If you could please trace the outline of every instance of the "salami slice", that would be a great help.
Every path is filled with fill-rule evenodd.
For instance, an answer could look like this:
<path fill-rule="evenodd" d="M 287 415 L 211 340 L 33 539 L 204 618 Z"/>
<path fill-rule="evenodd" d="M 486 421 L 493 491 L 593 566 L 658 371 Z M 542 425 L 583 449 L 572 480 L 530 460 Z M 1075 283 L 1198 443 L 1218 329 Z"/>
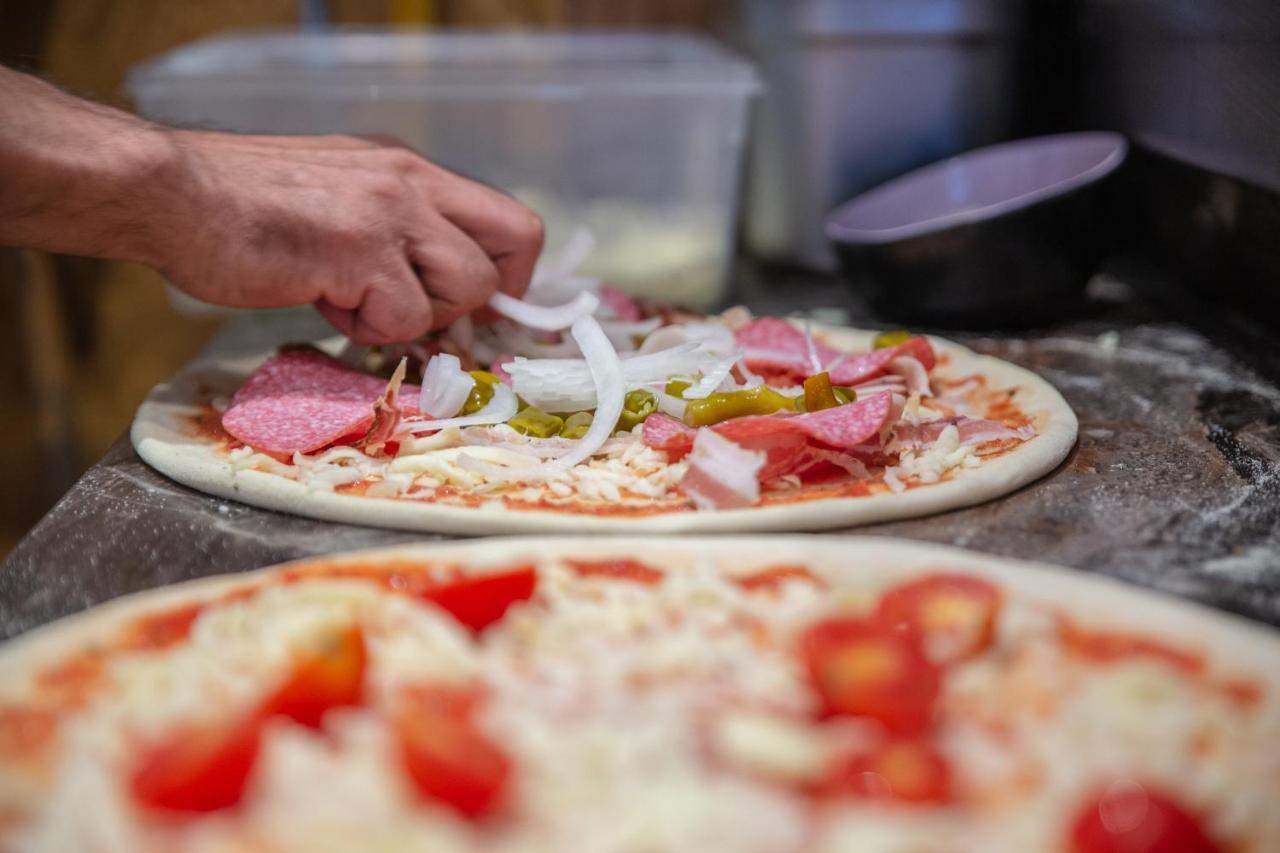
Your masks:
<path fill-rule="evenodd" d="M 878 436 L 890 419 L 893 407 L 892 393 L 882 392 L 866 399 L 820 411 L 795 415 L 750 416 L 722 422 L 710 428 L 748 449 L 765 451 L 769 458 L 761 477 L 770 477 L 785 473 L 810 442 L 829 448 L 848 449 L 861 445 Z M 681 458 L 691 449 L 696 430 L 663 414 L 653 414 L 644 422 L 641 439 L 650 447 L 666 451 L 674 458 Z"/>
<path fill-rule="evenodd" d="M 792 379 L 802 379 L 812 373 L 809 344 L 804 333 L 789 322 L 780 318 L 761 318 L 753 321 L 736 333 L 736 341 L 745 351 L 744 361 L 751 370 L 772 375 L 785 375 Z M 844 353 L 816 340 L 812 344 L 818 359 L 830 375 L 834 385 L 850 386 L 884 374 L 892 360 L 900 356 L 910 356 L 919 360 L 927 371 L 937 362 L 932 347 L 924 337 L 913 337 L 899 345 L 861 354 Z"/>
<path fill-rule="evenodd" d="M 374 421 L 374 406 L 388 386 L 385 380 L 365 374 L 317 350 L 296 349 L 286 351 L 269 360 L 250 376 L 236 393 L 222 420 L 222 425 L 231 435 L 257 450 L 277 454 L 315 451 L 345 438 L 363 436 Z M 418 386 L 405 385 L 400 389 L 401 399 L 417 400 Z"/>

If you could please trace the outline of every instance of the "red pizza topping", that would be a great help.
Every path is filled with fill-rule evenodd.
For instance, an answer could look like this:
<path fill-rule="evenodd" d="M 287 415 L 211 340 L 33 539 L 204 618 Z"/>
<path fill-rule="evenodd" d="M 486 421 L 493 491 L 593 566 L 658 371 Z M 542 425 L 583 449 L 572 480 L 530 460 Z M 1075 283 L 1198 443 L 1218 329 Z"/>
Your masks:
<path fill-rule="evenodd" d="M 952 786 L 950 765 L 938 751 L 924 741 L 890 739 L 877 746 L 873 751 L 841 757 L 836 760 L 820 787 L 821 793 L 831 796 L 865 799 L 885 799 L 903 803 L 939 805 L 952 802 Z"/>
<path fill-rule="evenodd" d="M 811 441 L 827 446 L 848 449 L 862 445 L 878 435 L 888 422 L 893 406 L 891 393 L 881 392 L 863 400 L 819 411 L 791 415 L 781 414 L 740 417 L 713 425 L 711 429 L 745 448 L 770 452 L 767 469 L 778 469 L 782 460 L 773 453 L 779 446 L 791 457 Z M 650 415 L 643 424 L 642 438 L 647 446 L 667 452 L 677 459 L 690 452 L 696 430 L 661 413 Z"/>
<path fill-rule="evenodd" d="M 733 581 L 747 591 L 765 591 L 776 592 L 786 583 L 793 580 L 802 580 L 824 588 L 825 583 L 803 565 L 779 565 L 764 569 L 754 573 L 734 577 Z"/>
<path fill-rule="evenodd" d="M 913 638 L 895 633 L 876 623 L 848 618 L 835 618 L 815 625 L 802 637 L 802 651 L 815 689 L 821 701 L 824 716 L 858 716 L 877 720 L 891 733 L 906 736 L 928 731 L 933 721 L 934 705 L 940 688 L 941 670 L 924 656 Z"/>
<path fill-rule="evenodd" d="M 35 678 L 36 685 L 44 697 L 63 707 L 74 707 L 87 700 L 92 690 L 102 682 L 104 670 L 104 653 L 95 649 L 75 654 L 54 666 L 39 673 Z"/>
<path fill-rule="evenodd" d="M 1118 661 L 1133 657 L 1149 657 L 1161 660 L 1189 674 L 1202 674 L 1206 665 L 1203 655 L 1177 648 L 1147 636 L 1117 631 L 1086 629 L 1076 625 L 1064 616 L 1059 623 L 1059 636 L 1065 647 L 1070 651 L 1092 661 L 1105 663 Z"/>
<path fill-rule="evenodd" d="M 472 713 L 475 706 L 472 693 L 456 693 L 447 689 L 419 691 L 406 695 L 405 708 L 396 721 L 396 732 L 404 768 L 417 793 L 425 799 L 448 806 L 462 816 L 471 819 L 483 818 L 501 807 L 511 773 L 510 760 L 473 724 Z"/>
<path fill-rule="evenodd" d="M 644 584 L 658 584 L 665 578 L 663 572 L 635 559 L 627 558 L 617 558 L 602 560 L 568 560 L 564 561 L 581 577 L 601 577 L 638 582 Z"/>
<path fill-rule="evenodd" d="M 1131 783 L 1114 786 L 1110 791 L 1090 800 L 1073 820 L 1070 830 L 1071 853 L 1219 853 L 1223 848 L 1210 839 L 1200 820 L 1167 794 Z"/>
<path fill-rule="evenodd" d="M 14 704 L 0 706 L 0 765 L 8 765 L 36 755 L 52 742 L 57 729 L 59 717 L 53 709 L 29 705 Z"/>
<path fill-rule="evenodd" d="M 180 813 L 205 813 L 231 807 L 240 802 L 259 753 L 264 716 L 256 710 L 234 723 L 183 728 L 173 732 L 160 744 L 149 749 L 137 764 L 130 781 L 134 796 L 143 804 L 153 808 Z"/>
<path fill-rule="evenodd" d="M 374 405 L 384 394 L 387 384 L 384 380 L 363 373 L 315 349 L 293 349 L 281 353 L 258 368 L 237 391 L 222 419 L 222 426 L 235 438 L 262 452 L 287 455 L 297 452 L 307 453 L 326 447 L 348 436 L 364 437 L 374 419 Z M 400 395 L 410 403 L 418 398 L 418 386 L 402 385 Z"/>
<path fill-rule="evenodd" d="M 358 705 L 362 703 L 367 656 L 363 634 L 357 625 L 322 633 L 295 664 L 287 678 L 265 705 L 266 713 L 283 715 L 304 726 L 319 728 L 323 715 L 333 708 Z"/>
<path fill-rule="evenodd" d="M 505 571 L 469 576 L 426 589 L 419 595 L 447 611 L 462 624 L 474 632 L 478 632 L 501 619 L 512 604 L 531 598 L 536 587 L 537 574 L 531 565 Z"/>
<path fill-rule="evenodd" d="M 810 342 L 802 331 L 784 319 L 767 317 L 754 320 L 735 334 L 736 342 L 747 352 L 744 360 L 750 369 L 770 376 L 801 380 L 815 372 L 810 357 Z M 848 354 L 813 340 L 813 350 L 833 384 L 845 386 L 857 384 L 884 374 L 890 361 L 901 356 L 915 357 L 928 371 L 936 364 L 936 357 L 927 339 L 913 336 L 902 344 L 862 354 Z"/>
<path fill-rule="evenodd" d="M 876 617 L 892 630 L 915 634 L 929 658 L 940 663 L 950 663 L 970 658 L 989 648 L 994 636 L 995 622 L 1000 604 L 1000 595 L 995 586 L 981 579 L 961 575 L 940 574 L 928 576 L 893 587 L 881 597 Z"/>
<path fill-rule="evenodd" d="M 130 650 L 157 650 L 169 647 L 187 639 L 193 624 L 205 608 L 205 604 L 197 603 L 183 606 L 170 610 L 141 617 L 126 628 L 120 642 L 122 648 Z"/>

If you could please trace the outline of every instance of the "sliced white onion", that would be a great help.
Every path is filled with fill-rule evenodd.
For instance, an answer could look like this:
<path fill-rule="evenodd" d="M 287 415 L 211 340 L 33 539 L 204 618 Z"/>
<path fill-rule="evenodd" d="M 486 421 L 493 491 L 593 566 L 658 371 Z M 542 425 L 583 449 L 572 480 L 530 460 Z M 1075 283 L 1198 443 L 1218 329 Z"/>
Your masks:
<path fill-rule="evenodd" d="M 490 480 L 509 480 L 528 481 L 547 479 L 558 475 L 588 458 L 600 449 L 610 437 L 623 410 L 625 393 L 622 365 L 608 338 L 592 316 L 584 316 L 576 320 L 571 327 L 571 334 L 583 352 L 592 377 L 598 402 L 591 425 L 581 440 L 564 454 L 537 465 L 508 468 L 476 460 L 466 462 L 470 469 L 483 474 Z M 465 454 L 459 457 L 460 461 L 466 458 Z"/>
<path fill-rule="evenodd" d="M 515 394 L 503 383 L 496 383 L 491 386 L 493 390 L 493 396 L 485 407 L 471 415 L 431 420 L 407 420 L 401 425 L 404 430 L 415 436 L 451 427 L 477 426 L 504 423 L 516 415 L 519 407 Z"/>
<path fill-rule="evenodd" d="M 589 359 L 517 359 L 505 365 L 505 370 L 511 375 L 515 392 L 529 402 L 549 411 L 574 411 L 597 408 L 596 397 Z M 693 343 L 686 343 L 667 350 L 624 358 L 620 361 L 625 391 L 666 382 L 672 376 L 704 373 L 716 364 L 717 357 Z"/>
<path fill-rule="evenodd" d="M 729 376 L 731 370 L 741 357 L 741 351 L 737 351 L 727 358 L 720 360 L 703 373 L 703 378 L 697 383 L 685 390 L 683 396 L 686 400 L 693 399 L 703 399 L 717 391 Z"/>
<path fill-rule="evenodd" d="M 619 352 L 637 350 L 633 339 L 639 337 L 646 338 L 656 331 L 662 324 L 662 318 L 654 317 L 646 320 L 630 322 L 614 321 L 601 321 L 601 327 Z"/>
<path fill-rule="evenodd" d="M 436 419 L 453 417 L 462 409 L 476 382 L 472 376 L 461 368 L 461 363 L 457 356 L 447 353 L 439 353 L 431 357 L 424 368 L 418 409 L 422 414 Z"/>
<path fill-rule="evenodd" d="M 742 388 L 753 388 L 762 386 L 764 382 L 763 378 L 752 372 L 746 365 L 745 360 L 739 360 L 736 366 L 744 381 Z"/>
<path fill-rule="evenodd" d="M 566 242 L 555 251 L 544 252 L 537 262 L 531 277 L 530 295 L 535 297 L 550 286 L 561 284 L 572 277 L 575 272 L 582 264 L 595 248 L 595 239 L 591 230 L 584 226 L 578 226 Z"/>
<path fill-rule="evenodd" d="M 816 344 L 811 331 L 811 322 L 807 317 L 804 322 L 804 334 L 807 350 L 810 372 L 815 375 L 824 371 L 822 362 L 818 354 Z"/>
<path fill-rule="evenodd" d="M 650 353 L 672 348 L 690 342 L 699 344 L 708 351 L 720 357 L 726 357 L 737 350 L 736 341 L 731 330 L 721 323 L 713 322 L 675 324 L 659 328 L 647 337 L 640 347 L 640 353 Z"/>
<path fill-rule="evenodd" d="M 557 331 L 570 327 L 579 317 L 592 315 L 599 306 L 599 299 L 595 294 L 585 291 L 579 293 L 568 303 L 556 306 L 539 306 L 515 298 L 501 292 L 493 293 L 488 302 L 488 306 L 498 313 L 522 325 L 546 331 Z"/>
<path fill-rule="evenodd" d="M 659 385 L 652 389 L 656 399 L 659 411 L 678 420 L 683 420 L 687 406 L 686 401 L 682 399 L 658 390 L 663 386 Z"/>

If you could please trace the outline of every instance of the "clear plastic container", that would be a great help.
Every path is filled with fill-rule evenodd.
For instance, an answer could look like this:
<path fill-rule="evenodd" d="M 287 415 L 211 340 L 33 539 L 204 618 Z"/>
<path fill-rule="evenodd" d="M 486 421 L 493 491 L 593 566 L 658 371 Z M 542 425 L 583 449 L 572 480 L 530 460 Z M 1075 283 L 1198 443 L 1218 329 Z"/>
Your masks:
<path fill-rule="evenodd" d="M 632 292 L 704 309 L 722 299 L 730 262 L 748 104 L 759 85 L 753 68 L 712 42 L 685 34 L 582 31 L 551 34 L 502 33 L 477 31 L 339 30 L 320 32 L 265 32 L 220 36 L 181 47 L 131 71 L 127 87 L 145 115 L 164 122 L 244 131 L 279 133 L 391 133 L 436 162 L 511 192 L 539 211 L 548 225 L 548 245 L 555 245 L 582 223 L 594 230 L 598 247 L 584 270 Z"/>

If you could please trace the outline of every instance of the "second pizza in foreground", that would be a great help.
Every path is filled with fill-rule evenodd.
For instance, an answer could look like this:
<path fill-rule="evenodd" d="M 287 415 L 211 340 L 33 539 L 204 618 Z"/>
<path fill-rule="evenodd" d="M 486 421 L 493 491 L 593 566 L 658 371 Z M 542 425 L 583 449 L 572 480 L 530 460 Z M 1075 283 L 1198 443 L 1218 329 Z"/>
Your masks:
<path fill-rule="evenodd" d="M 476 851 L 838 851 L 1144 853 L 1280 850 L 1280 819 L 1271 801 L 1280 779 L 1274 748 L 1280 729 L 1275 637 L 1228 617 L 1067 572 L 901 541 L 773 539 L 517 540 L 406 548 L 335 557 L 146 594 L 52 626 L 0 653 L 0 849 L 20 851 L 277 851 L 371 850 Z M 1144 628 L 1122 627 L 1140 608 Z"/>
<path fill-rule="evenodd" d="M 644 308 L 619 294 L 604 301 L 591 297 L 553 310 L 514 302 L 509 316 L 486 328 L 460 327 L 395 351 L 330 353 L 306 346 L 247 361 L 199 365 L 154 392 L 139 413 L 131 435 L 141 456 L 165 474 L 202 490 L 266 507 L 342 521 L 469 533 L 559 530 L 770 530 L 834 527 L 935 512 L 1003 495 L 1048 472 L 1063 459 L 1076 438 L 1076 419 L 1058 393 L 1033 373 L 939 339 L 810 326 L 777 318 L 753 318 L 739 308 L 713 318 Z"/>

